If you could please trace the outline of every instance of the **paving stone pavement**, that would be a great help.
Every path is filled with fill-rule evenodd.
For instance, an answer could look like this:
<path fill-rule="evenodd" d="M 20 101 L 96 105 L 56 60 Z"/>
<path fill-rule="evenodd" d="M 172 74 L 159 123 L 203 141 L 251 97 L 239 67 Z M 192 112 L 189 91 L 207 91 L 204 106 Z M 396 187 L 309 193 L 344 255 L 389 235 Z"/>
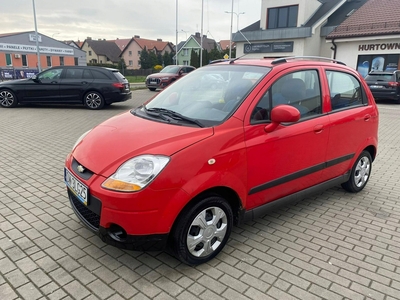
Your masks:
<path fill-rule="evenodd" d="M 79 136 L 83 133 L 104 120 L 138 105 L 156 93 L 145 90 L 133 91 L 133 99 L 125 103 L 115 104 L 101 111 L 90 111 L 82 107 L 52 106 L 29 106 L 0 110 L 0 300 L 25 299 L 178 299 L 182 300 L 203 299 L 375 299 L 383 300 L 400 299 L 400 187 L 399 183 L 400 151 L 400 105 L 380 103 L 379 155 L 373 165 L 372 176 L 366 188 L 358 194 L 350 194 L 337 187 L 293 205 L 282 207 L 259 219 L 234 228 L 231 238 L 221 254 L 209 263 L 194 268 L 182 264 L 164 252 L 144 252 L 124 251 L 105 244 L 80 223 L 70 207 L 63 181 L 64 159 Z"/>

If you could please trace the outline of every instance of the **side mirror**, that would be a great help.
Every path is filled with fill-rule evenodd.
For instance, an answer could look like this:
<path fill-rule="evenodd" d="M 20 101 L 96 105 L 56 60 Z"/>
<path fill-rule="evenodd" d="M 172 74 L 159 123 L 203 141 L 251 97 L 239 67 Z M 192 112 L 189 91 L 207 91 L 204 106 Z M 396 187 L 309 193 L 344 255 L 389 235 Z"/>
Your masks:
<path fill-rule="evenodd" d="M 300 118 L 300 111 L 296 108 L 292 106 L 288 105 L 279 105 L 271 110 L 271 120 L 272 122 L 266 126 L 264 130 L 268 133 L 273 131 L 277 128 L 280 123 L 284 123 L 297 122 Z"/>
<path fill-rule="evenodd" d="M 40 81 L 37 76 L 38 75 L 34 75 L 30 78 L 35 82 L 40 82 Z"/>

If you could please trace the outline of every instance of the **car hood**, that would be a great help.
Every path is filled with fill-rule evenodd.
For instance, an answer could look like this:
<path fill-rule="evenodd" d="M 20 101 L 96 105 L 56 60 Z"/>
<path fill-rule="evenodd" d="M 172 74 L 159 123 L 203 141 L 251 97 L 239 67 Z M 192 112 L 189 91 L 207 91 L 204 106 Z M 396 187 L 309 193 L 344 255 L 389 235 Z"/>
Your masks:
<path fill-rule="evenodd" d="M 28 78 L 29 79 L 23 79 L 9 80 L 1 82 L 0 81 L 0 85 L 6 85 L 10 84 L 15 85 L 19 85 L 23 84 L 22 85 L 29 81 L 33 81 L 32 80 Z"/>
<path fill-rule="evenodd" d="M 156 73 L 151 75 L 150 74 L 149 78 L 154 78 L 169 77 L 173 77 L 178 76 L 177 74 L 173 73 Z"/>
<path fill-rule="evenodd" d="M 81 164 L 93 172 L 107 177 L 113 174 L 122 163 L 136 156 L 143 154 L 156 154 L 170 156 L 179 151 L 197 142 L 213 135 L 213 128 L 202 128 L 185 126 L 173 125 L 145 119 L 132 115 L 129 111 L 108 120 L 91 130 L 75 148 L 72 153 L 73 157 Z"/>

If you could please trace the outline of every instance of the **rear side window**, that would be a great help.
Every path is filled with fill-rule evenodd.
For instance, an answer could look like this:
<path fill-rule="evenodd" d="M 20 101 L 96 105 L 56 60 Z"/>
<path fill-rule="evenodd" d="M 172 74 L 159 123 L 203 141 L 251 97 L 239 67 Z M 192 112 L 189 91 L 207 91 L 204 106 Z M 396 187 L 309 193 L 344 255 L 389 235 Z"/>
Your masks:
<path fill-rule="evenodd" d="M 299 110 L 302 118 L 318 115 L 322 113 L 320 83 L 318 72 L 315 70 L 307 70 L 305 71 L 293 72 L 281 77 L 277 80 L 260 100 L 251 116 L 252 122 L 258 123 L 260 121 L 269 120 L 270 110 L 276 106 L 284 104 L 293 106 Z"/>
<path fill-rule="evenodd" d="M 94 79 L 100 79 L 107 80 L 111 79 L 104 73 L 96 70 L 91 70 L 93 75 Z"/>
<path fill-rule="evenodd" d="M 68 79 L 81 79 L 83 74 L 83 70 L 82 69 L 78 69 L 68 68 L 67 70 L 66 68 L 66 73 L 65 78 Z"/>
<path fill-rule="evenodd" d="M 332 111 L 333 110 L 352 107 L 356 106 L 361 105 L 367 102 L 363 94 L 360 83 L 353 75 L 347 73 L 335 71 L 326 71 L 326 73 L 330 91 Z"/>

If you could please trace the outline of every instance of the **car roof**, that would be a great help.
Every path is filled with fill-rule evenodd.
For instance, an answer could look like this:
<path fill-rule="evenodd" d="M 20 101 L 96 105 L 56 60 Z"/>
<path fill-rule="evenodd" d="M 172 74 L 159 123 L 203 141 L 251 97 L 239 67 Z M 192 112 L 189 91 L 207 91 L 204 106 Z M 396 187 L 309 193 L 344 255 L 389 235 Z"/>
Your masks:
<path fill-rule="evenodd" d="M 225 64 L 255 66 L 260 66 L 274 68 L 280 68 L 285 69 L 289 67 L 304 66 L 304 65 L 311 66 L 323 66 L 328 67 L 333 65 L 338 66 L 351 72 L 354 73 L 354 69 L 347 67 L 345 63 L 331 58 L 315 56 L 294 56 L 292 57 L 270 58 L 271 57 L 257 58 L 247 58 L 241 57 L 233 59 L 228 60 L 224 59 L 214 61 L 209 65 L 216 64 Z"/>
<path fill-rule="evenodd" d="M 369 75 L 392 75 L 396 72 L 398 71 L 372 71 L 367 74 Z"/>

